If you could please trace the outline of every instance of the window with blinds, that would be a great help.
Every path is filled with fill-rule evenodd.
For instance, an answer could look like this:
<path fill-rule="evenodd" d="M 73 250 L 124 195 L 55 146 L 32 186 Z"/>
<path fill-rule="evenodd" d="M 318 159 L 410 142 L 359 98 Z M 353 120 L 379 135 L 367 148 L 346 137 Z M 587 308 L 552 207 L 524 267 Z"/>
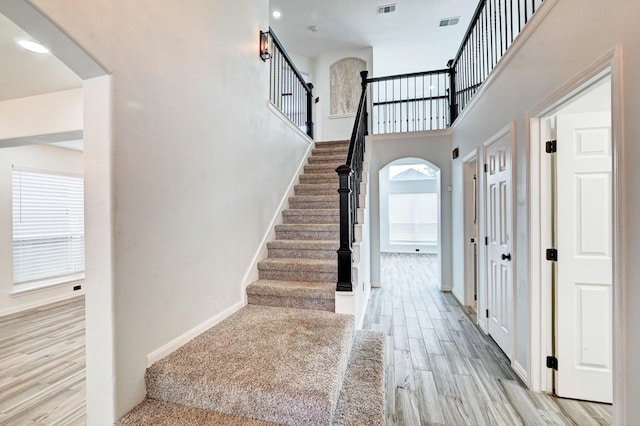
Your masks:
<path fill-rule="evenodd" d="M 438 202 L 437 193 L 397 194 L 389 194 L 389 235 L 390 243 L 438 243 Z"/>
<path fill-rule="evenodd" d="M 13 278 L 16 285 L 54 279 L 61 282 L 74 279 L 82 278 L 84 271 L 84 225 L 83 178 L 55 173 L 27 171 L 14 168 L 12 172 L 13 206 Z"/>

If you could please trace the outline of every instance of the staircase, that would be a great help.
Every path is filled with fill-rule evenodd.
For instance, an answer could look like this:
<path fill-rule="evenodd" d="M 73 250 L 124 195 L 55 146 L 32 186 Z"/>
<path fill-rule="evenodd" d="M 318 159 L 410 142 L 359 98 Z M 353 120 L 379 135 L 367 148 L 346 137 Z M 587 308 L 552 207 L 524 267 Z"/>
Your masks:
<path fill-rule="evenodd" d="M 147 369 L 147 399 L 119 421 L 117 425 L 266 425 L 270 424 L 305 425 L 382 425 L 384 420 L 384 338 L 381 333 L 354 329 L 353 316 L 334 314 L 337 273 L 336 253 L 339 237 L 338 180 L 335 170 L 347 157 L 348 141 L 316 143 L 283 216 L 283 224 L 275 226 L 276 239 L 268 243 L 268 257 L 258 264 L 259 279 L 247 287 L 248 305 Z"/>
<path fill-rule="evenodd" d="M 268 243 L 268 258 L 258 264 L 259 280 L 247 286 L 248 304 L 335 311 L 335 294 L 337 278 L 336 252 L 339 247 L 339 216 L 338 179 L 335 169 L 346 161 L 349 141 L 332 141 L 330 142 L 318 142 L 313 150 L 294 190 L 294 195 L 289 200 L 289 209 L 283 211 L 283 224 L 276 226 L 276 239 Z"/>

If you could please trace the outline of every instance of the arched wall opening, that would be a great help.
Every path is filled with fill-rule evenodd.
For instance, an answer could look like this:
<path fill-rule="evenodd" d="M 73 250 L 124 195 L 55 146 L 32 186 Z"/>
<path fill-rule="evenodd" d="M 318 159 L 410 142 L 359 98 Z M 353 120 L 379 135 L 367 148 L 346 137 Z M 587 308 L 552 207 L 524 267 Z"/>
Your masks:
<path fill-rule="evenodd" d="M 437 281 L 441 276 L 441 253 L 442 249 L 441 226 L 441 169 L 429 161 L 415 157 L 407 157 L 390 162 L 378 171 L 379 185 L 379 207 L 380 253 L 409 253 L 427 256 L 437 265 Z"/>

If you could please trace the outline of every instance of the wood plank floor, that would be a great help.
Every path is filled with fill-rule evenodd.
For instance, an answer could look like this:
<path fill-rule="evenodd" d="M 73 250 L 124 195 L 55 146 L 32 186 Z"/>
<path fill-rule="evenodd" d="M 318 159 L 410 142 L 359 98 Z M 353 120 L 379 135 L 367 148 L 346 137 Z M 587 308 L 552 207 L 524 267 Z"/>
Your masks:
<path fill-rule="evenodd" d="M 612 406 L 557 398 L 547 395 L 530 392 L 519 382 L 506 357 L 492 340 L 479 331 L 451 294 L 440 292 L 436 274 L 435 256 L 407 254 L 382 254 L 381 275 L 382 288 L 373 290 L 365 321 L 365 328 L 383 331 L 386 335 L 386 425 L 604 425 L 612 424 Z"/>
<path fill-rule="evenodd" d="M 85 366 L 85 322 L 84 295 L 65 301 L 11 315 L 0 317 L 0 425 L 86 425 Z"/>

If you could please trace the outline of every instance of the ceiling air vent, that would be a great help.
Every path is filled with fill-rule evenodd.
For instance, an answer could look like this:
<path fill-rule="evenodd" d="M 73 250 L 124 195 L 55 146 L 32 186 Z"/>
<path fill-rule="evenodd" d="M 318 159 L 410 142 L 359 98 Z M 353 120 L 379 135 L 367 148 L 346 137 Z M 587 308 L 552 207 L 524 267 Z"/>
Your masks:
<path fill-rule="evenodd" d="M 460 17 L 452 17 L 450 18 L 444 18 L 440 20 L 439 26 L 442 27 L 451 26 L 455 25 L 459 23 Z"/>
<path fill-rule="evenodd" d="M 396 11 L 396 3 L 387 5 L 381 6 L 379 6 L 377 10 L 378 10 L 378 14 L 385 14 L 392 13 Z"/>

